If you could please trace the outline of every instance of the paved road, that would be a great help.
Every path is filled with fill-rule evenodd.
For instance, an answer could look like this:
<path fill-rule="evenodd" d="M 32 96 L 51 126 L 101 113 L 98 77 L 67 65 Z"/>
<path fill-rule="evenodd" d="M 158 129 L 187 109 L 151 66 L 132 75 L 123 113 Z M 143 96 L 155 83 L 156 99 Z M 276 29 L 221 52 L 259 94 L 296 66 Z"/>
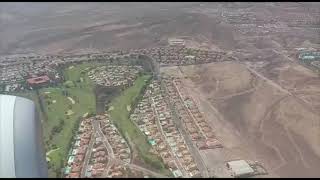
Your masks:
<path fill-rule="evenodd" d="M 114 157 L 115 159 L 115 157 L 112 147 L 103 133 L 101 129 L 100 124 L 97 120 L 93 121 L 93 125 L 94 129 L 103 140 L 102 142 L 106 149 L 107 149 L 108 154 L 107 158 L 108 156 L 108 161 L 106 169 L 104 173 L 104 175 L 105 177 L 108 173 L 113 164 L 114 164 L 113 159 Z"/>
<path fill-rule="evenodd" d="M 98 121 L 93 121 L 93 126 L 95 131 L 98 133 L 99 137 L 102 137 L 103 141 L 102 141 L 104 145 L 108 152 L 108 156 L 107 154 L 108 160 L 108 164 L 105 172 L 104 173 L 103 177 L 107 177 L 108 172 L 112 166 L 113 165 L 116 163 L 117 163 L 128 166 L 133 169 L 139 170 L 154 175 L 155 177 L 164 178 L 168 178 L 168 177 L 155 172 L 137 165 L 128 163 L 123 161 L 119 159 L 116 159 L 111 145 L 106 137 L 103 133 L 101 129 L 100 124 Z"/>
<path fill-rule="evenodd" d="M 150 174 L 156 177 L 161 178 L 168 178 L 168 177 L 158 173 L 145 168 L 131 163 L 132 164 L 123 161 L 119 159 L 112 158 L 115 163 L 118 163 L 136 170 L 145 172 Z"/>
<path fill-rule="evenodd" d="M 182 121 L 179 119 L 177 115 L 174 107 L 172 103 L 168 100 L 168 103 L 170 107 L 171 110 L 172 108 L 173 115 L 175 119 L 175 121 L 174 122 L 180 131 L 181 134 L 185 137 L 185 141 L 190 152 L 195 159 L 196 164 L 200 171 L 202 176 L 205 177 L 209 177 L 209 173 L 207 168 L 200 154 L 199 150 L 195 147 L 189 134 L 186 130 L 184 126 Z M 161 87 L 167 92 L 166 86 L 161 81 Z"/>
<path fill-rule="evenodd" d="M 95 143 L 95 139 L 94 132 L 91 137 L 91 139 L 89 143 L 89 146 L 88 146 L 84 160 L 83 166 L 82 168 L 80 177 L 82 178 L 85 177 L 85 173 L 87 169 L 89 163 L 89 159 L 90 159 L 93 147 L 94 141 Z"/>
<path fill-rule="evenodd" d="M 163 130 L 159 120 L 159 116 L 157 110 L 156 112 L 154 100 L 151 96 L 150 98 L 152 102 L 152 108 L 153 112 L 156 116 L 156 120 L 157 126 L 160 131 L 166 142 L 168 142 L 167 138 Z M 183 173 L 183 177 L 190 177 L 188 173 L 183 167 L 180 161 L 175 152 L 174 153 L 172 149 L 170 146 L 170 151 L 171 153 L 175 159 L 175 163 L 180 171 Z"/>

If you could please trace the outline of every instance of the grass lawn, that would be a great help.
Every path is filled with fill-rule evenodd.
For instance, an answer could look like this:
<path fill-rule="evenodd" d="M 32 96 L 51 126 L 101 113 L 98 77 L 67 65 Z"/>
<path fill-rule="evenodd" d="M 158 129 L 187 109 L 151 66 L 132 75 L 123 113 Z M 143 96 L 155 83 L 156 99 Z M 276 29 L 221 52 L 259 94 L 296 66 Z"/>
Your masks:
<path fill-rule="evenodd" d="M 14 93 L 13 95 L 25 97 L 34 101 L 40 113 L 40 117 L 42 121 L 44 141 L 47 152 L 52 151 L 48 157 L 50 159 L 49 168 L 49 177 L 58 177 L 57 171 L 58 173 L 63 168 L 63 164 L 66 160 L 67 155 L 69 151 L 69 144 L 73 136 L 73 130 L 82 116 L 87 113 L 95 113 L 96 109 L 95 96 L 93 90 L 94 85 L 87 75 L 87 73 L 90 69 L 98 66 L 105 65 L 104 63 L 82 63 L 84 64 L 74 65 L 70 68 L 68 67 L 63 70 L 65 81 L 70 81 L 72 82 L 69 88 L 63 85 L 56 87 L 42 88 L 38 90 L 40 97 L 43 103 L 43 113 L 40 109 L 40 105 L 39 98 L 35 90 L 29 91 L 29 90 L 19 93 Z M 149 75 L 140 76 L 135 82 L 134 85 L 122 92 L 120 96 L 112 100 L 110 107 L 110 114 L 115 124 L 123 135 L 127 134 L 132 142 L 138 150 L 139 156 L 149 165 L 154 167 L 164 174 L 170 176 L 172 175 L 170 171 L 164 167 L 164 165 L 158 157 L 149 152 L 151 146 L 147 141 L 145 136 L 135 125 L 129 118 L 129 115 L 132 103 L 137 99 L 141 93 L 142 88 L 146 85 L 146 81 L 152 77 Z M 69 98 L 67 97 L 71 97 L 75 102 L 73 105 Z"/>
<path fill-rule="evenodd" d="M 79 65 L 74 65 L 73 68 L 66 68 L 64 71 L 64 76 L 66 81 L 72 81 L 75 85 L 74 87 L 68 88 L 62 85 L 57 87 L 44 88 L 40 90 L 40 96 L 44 99 L 45 111 L 48 117 L 48 120 L 44 122 L 43 127 L 45 142 L 48 140 L 47 151 L 57 148 L 61 148 L 58 150 L 53 152 L 48 156 L 53 167 L 49 168 L 49 177 L 57 177 L 56 172 L 63 167 L 63 163 L 66 159 L 67 154 L 69 150 L 69 143 L 73 137 L 72 130 L 79 123 L 80 117 L 87 113 L 95 113 L 96 108 L 95 97 L 92 87 L 94 87 L 87 75 L 88 68 L 96 66 L 98 64 L 81 64 Z M 54 128 L 57 127 L 62 119 L 64 122 L 61 131 L 53 135 L 51 135 Z M 74 105 L 67 97 L 71 97 L 75 102 Z M 68 95 L 64 94 L 64 90 L 68 92 Z"/>
<path fill-rule="evenodd" d="M 128 134 L 132 143 L 136 145 L 140 157 L 147 163 L 157 169 L 162 173 L 167 175 L 171 175 L 171 172 L 165 168 L 163 162 L 154 155 L 149 152 L 151 145 L 147 141 L 145 136 L 138 128 L 129 118 L 129 113 L 127 107 L 130 107 L 131 103 L 135 101 L 138 96 L 140 95 L 142 88 L 146 85 L 146 81 L 152 77 L 149 75 L 140 76 L 135 82 L 134 85 L 125 90 L 124 90 L 119 97 L 117 97 L 111 101 L 110 107 L 114 107 L 109 112 L 110 116 L 114 123 L 118 128 L 122 135 Z"/>

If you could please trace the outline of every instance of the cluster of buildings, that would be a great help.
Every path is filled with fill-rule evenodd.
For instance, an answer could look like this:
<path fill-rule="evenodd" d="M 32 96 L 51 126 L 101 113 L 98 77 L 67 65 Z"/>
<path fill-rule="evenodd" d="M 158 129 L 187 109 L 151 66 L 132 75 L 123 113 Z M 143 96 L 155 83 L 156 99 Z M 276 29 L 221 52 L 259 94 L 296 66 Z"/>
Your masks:
<path fill-rule="evenodd" d="M 43 84 L 51 82 L 58 82 L 62 81 L 61 76 L 57 70 L 56 71 L 56 66 L 52 62 L 36 60 L 37 61 L 30 61 L 18 63 L 9 64 L 5 65 L 0 65 L 1 70 L 0 73 L 0 84 L 6 84 L 5 91 L 14 91 L 30 87 L 34 88 L 35 87 L 41 84 Z M 44 79 L 41 77 L 46 77 L 45 79 L 49 78 L 48 79 L 48 80 L 37 82 L 37 78 Z"/>
<path fill-rule="evenodd" d="M 166 165 L 172 172 L 175 177 L 200 177 L 201 175 L 196 163 L 192 155 L 189 150 L 184 138 L 175 125 L 173 121 L 173 116 L 171 110 L 168 105 L 163 95 L 160 90 L 160 81 L 153 81 L 148 87 L 142 99 L 138 104 L 134 112 L 130 117 L 131 119 L 147 137 L 149 142 L 152 146 L 156 154 L 160 156 L 163 161 Z"/>
<path fill-rule="evenodd" d="M 316 69 L 319 73 L 320 71 L 320 52 L 318 51 L 301 51 L 298 53 L 298 57 L 299 61 L 300 61 L 312 67 L 312 69 Z"/>
<path fill-rule="evenodd" d="M 110 168 L 109 172 L 108 172 L 106 177 L 109 178 L 136 178 L 149 177 L 145 175 L 145 173 L 136 170 L 125 165 L 120 164 L 118 163 L 114 163 Z"/>
<path fill-rule="evenodd" d="M 83 176 L 87 177 L 91 177 L 95 178 L 97 177 L 101 177 L 105 171 L 106 168 L 108 163 L 109 163 L 109 159 L 107 158 L 108 152 L 102 141 L 103 141 L 101 137 L 96 136 L 93 144 L 93 148 L 91 154 L 88 165 L 86 166 L 85 175 Z"/>
<path fill-rule="evenodd" d="M 15 91 L 22 90 L 25 88 L 33 88 L 45 85 L 52 83 L 60 83 L 63 79 L 62 75 L 59 70 L 60 69 L 74 63 L 81 63 L 95 61 L 100 61 L 105 62 L 109 64 L 121 62 L 123 64 L 130 64 L 130 58 L 135 58 L 135 56 L 131 57 L 127 54 L 122 55 L 106 53 L 97 53 L 93 54 L 72 55 L 60 56 L 20 56 L 0 57 L 0 86 L 4 85 L 3 91 Z"/>
<path fill-rule="evenodd" d="M 299 60 L 306 61 L 320 61 L 320 52 L 314 51 L 309 51 L 305 52 L 300 52 L 299 55 Z"/>
<path fill-rule="evenodd" d="M 119 164 L 120 168 L 112 168 L 114 165 L 113 158 L 121 160 L 126 163 L 130 163 L 130 155 L 131 153 L 128 145 L 124 139 L 121 136 L 117 129 L 110 121 L 108 115 L 97 115 L 97 116 L 90 118 L 95 121 L 98 121 L 99 127 L 96 127 L 102 129 L 103 136 L 99 135 L 99 130 L 96 131 L 96 137 L 94 141 L 92 150 L 87 167 L 85 173 L 84 177 L 91 177 L 95 178 L 104 177 L 119 177 L 123 175 L 121 169 L 123 165 Z M 106 143 L 109 143 L 112 150 L 108 149 Z"/>
<path fill-rule="evenodd" d="M 166 47 L 162 47 L 147 49 L 142 49 L 136 50 L 133 52 L 140 54 L 147 55 L 154 59 L 159 63 L 162 65 L 180 65 L 201 64 L 206 63 L 223 61 L 228 60 L 233 60 L 228 58 L 223 58 L 226 54 L 225 52 L 207 51 L 209 50 L 194 49 L 188 48 L 181 46 L 170 46 Z"/>
<path fill-rule="evenodd" d="M 257 11 L 250 9 L 240 9 L 235 10 L 234 7 L 232 10 L 228 9 L 221 10 L 221 18 L 224 22 L 232 25 L 239 32 L 244 35 L 251 36 L 253 35 L 260 36 L 270 35 L 274 33 L 286 33 L 298 28 L 302 28 L 311 30 L 317 32 L 319 29 L 319 13 L 315 10 L 310 11 L 310 10 L 300 8 L 295 10 L 291 9 L 287 12 L 279 9 L 274 9 L 272 14 L 266 14 L 261 11 Z"/>
<path fill-rule="evenodd" d="M 303 11 L 291 13 L 286 16 L 285 18 L 287 22 L 289 27 L 315 27 L 319 28 L 319 10 L 318 12 L 316 11 L 313 12 L 311 11 L 308 12 L 308 10 L 303 10 Z"/>
<path fill-rule="evenodd" d="M 85 119 L 81 122 L 78 133 L 75 138 L 74 144 L 72 146 L 69 152 L 67 164 L 64 170 L 64 173 L 65 177 L 70 178 L 79 178 L 83 167 L 84 159 L 88 149 L 89 143 L 92 137 L 93 130 L 91 122 L 93 120 L 89 118 L 90 119 Z"/>
<path fill-rule="evenodd" d="M 88 73 L 89 78 L 97 84 L 104 86 L 130 86 L 134 81 L 137 77 L 139 72 L 142 70 L 142 66 L 115 66 L 111 65 L 109 66 L 105 66 L 97 67 L 97 68 L 90 71 Z"/>
<path fill-rule="evenodd" d="M 181 79 L 172 77 L 166 77 L 162 79 L 166 87 L 167 92 L 170 97 L 170 101 L 174 106 L 180 119 L 181 119 L 185 128 L 189 134 L 194 144 L 196 144 L 199 149 L 208 149 L 221 148 L 222 144 L 218 141 L 211 127 L 206 120 L 198 108 L 192 97 L 189 96 L 182 85 Z"/>
<path fill-rule="evenodd" d="M 255 15 L 254 14 L 250 12 L 240 11 L 222 11 L 221 14 L 221 16 L 223 19 L 224 20 L 230 24 L 253 24 L 257 23 L 257 19 Z"/>
<path fill-rule="evenodd" d="M 108 141 L 112 148 L 113 154 L 115 158 L 124 161 L 122 162 L 130 163 L 131 161 L 131 152 L 129 146 L 126 141 L 122 136 L 118 130 L 109 118 L 110 117 L 106 114 L 107 115 L 98 115 L 95 117 L 99 120 L 100 126 L 101 128 L 103 133 L 108 140 Z"/>
<path fill-rule="evenodd" d="M 237 159 L 238 160 L 233 160 L 226 162 L 226 167 L 232 177 L 239 178 L 243 178 L 255 176 L 259 175 L 263 175 L 261 177 L 264 175 L 268 175 L 268 171 L 265 168 L 260 162 L 256 161 L 252 162 L 254 161 L 249 160 Z"/>
<path fill-rule="evenodd" d="M 234 26 L 237 31 L 244 35 L 266 35 L 270 33 L 279 32 L 287 32 L 288 30 L 288 26 L 278 21 L 278 19 L 273 17 L 264 15 L 263 18 L 257 16 L 254 12 L 250 11 L 240 10 L 236 11 L 225 10 L 221 12 L 221 16 L 223 21 Z"/>
<path fill-rule="evenodd" d="M 275 22 L 277 23 L 265 24 L 258 25 L 256 24 L 238 24 L 233 26 L 236 26 L 236 31 L 240 32 L 241 34 L 249 36 L 251 35 L 262 36 L 269 35 L 272 33 L 284 33 L 289 31 L 290 29 L 285 23 L 279 22 Z"/>
<path fill-rule="evenodd" d="M 113 158 L 129 164 L 131 161 L 131 152 L 129 147 L 126 141 L 122 137 L 117 129 L 111 122 L 108 115 L 97 115 L 93 117 L 87 118 L 82 121 L 80 125 L 79 130 L 68 156 L 68 161 L 66 166 L 64 172 L 65 177 L 69 178 L 88 177 L 92 177 L 94 178 L 107 176 L 116 177 L 123 175 L 122 168 L 123 165 L 120 164 L 121 168 L 117 167 L 112 168 L 114 165 L 114 163 L 110 164 Z M 98 123 L 98 127 L 94 127 L 93 124 L 94 121 Z M 107 147 L 106 143 L 109 143 L 111 150 Z M 99 134 L 99 128 L 103 134 L 104 135 Z"/>
<path fill-rule="evenodd" d="M 98 53 L 74 55 L 55 56 L 51 55 L 45 56 L 36 56 L 38 55 L 27 56 L 0 57 L 0 67 L 2 71 L 0 71 L 0 86 L 5 85 L 4 91 L 15 91 L 30 87 L 32 88 L 52 83 L 61 82 L 63 79 L 62 75 L 59 70 L 59 69 L 75 63 L 94 62 L 103 62 L 107 64 L 126 65 L 132 65 L 134 59 L 138 59 L 140 55 L 145 55 L 155 59 L 157 63 L 168 66 L 171 65 L 180 65 L 197 64 L 229 60 L 234 60 L 230 57 L 224 58 L 226 52 L 218 52 L 205 50 L 185 48 L 184 45 L 184 41 L 178 39 L 169 41 L 174 45 L 155 48 L 121 51 L 117 51 Z M 96 80 L 99 84 L 103 84 L 107 86 L 112 84 L 112 78 L 115 78 L 116 73 L 101 72 L 101 74 L 96 74 L 92 71 L 90 74 L 91 78 Z M 128 67 L 129 72 L 127 78 L 135 78 L 132 75 L 136 72 L 131 72 Z M 121 80 L 114 83 L 126 84 L 125 80 Z M 123 71 L 123 74 L 126 75 L 126 70 L 121 70 L 121 67 L 118 71 Z M 43 79 L 38 82 L 33 78 L 38 78 Z M 45 76 L 46 76 L 50 79 L 43 81 Z"/>

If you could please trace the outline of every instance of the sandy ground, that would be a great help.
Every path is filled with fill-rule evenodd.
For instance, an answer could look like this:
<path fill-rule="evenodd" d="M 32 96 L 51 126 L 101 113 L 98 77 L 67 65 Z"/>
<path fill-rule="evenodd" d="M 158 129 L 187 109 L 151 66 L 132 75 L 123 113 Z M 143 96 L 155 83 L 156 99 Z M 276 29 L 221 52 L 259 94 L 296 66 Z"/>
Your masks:
<path fill-rule="evenodd" d="M 68 97 L 68 98 L 72 104 L 75 104 L 75 101 L 70 97 Z"/>
<path fill-rule="evenodd" d="M 109 49 L 118 49 L 147 48 L 166 45 L 168 37 L 187 37 L 186 43 L 188 47 L 193 47 L 216 50 L 224 50 L 247 51 L 247 57 L 253 60 L 266 58 L 273 56 L 272 49 L 285 54 L 291 49 L 298 47 L 307 47 L 318 46 L 319 33 L 315 29 L 305 28 L 282 28 L 293 19 L 305 18 L 306 23 L 311 18 L 317 19 L 320 4 L 294 3 L 281 3 L 281 5 L 274 5 L 270 3 L 255 4 L 243 3 L 238 4 L 232 3 L 200 3 L 196 2 L 188 3 L 167 3 L 155 2 L 146 4 L 140 3 L 114 3 L 80 3 L 76 5 L 72 3 L 52 3 L 48 4 L 30 3 L 2 3 L 0 9 L 0 24 L 2 28 L 0 32 L 0 54 L 33 53 L 48 54 L 73 52 L 92 52 Z M 279 28 L 280 32 L 270 32 L 266 34 L 259 33 L 260 29 L 254 29 L 252 33 L 241 34 L 239 30 L 253 30 L 249 27 L 245 28 L 242 24 L 257 24 L 262 25 L 263 20 L 267 26 L 273 26 Z M 250 20 L 236 19 L 240 24 L 234 24 L 226 17 L 222 17 L 222 13 L 251 14 Z M 276 19 L 278 22 L 269 22 Z M 250 22 L 253 18 L 257 19 Z"/>
<path fill-rule="evenodd" d="M 278 90 L 275 86 L 261 79 L 248 71 L 244 65 L 235 63 L 225 62 L 222 63 L 212 63 L 207 65 L 189 66 L 178 68 L 174 67 L 162 69 L 162 72 L 178 76 L 183 77 L 185 86 L 196 101 L 200 109 L 211 124 L 217 136 L 225 147 L 220 150 L 209 150 L 203 154 L 206 158 L 209 167 L 214 171 L 218 168 L 223 167 L 223 162 L 234 159 L 246 159 L 261 162 L 267 169 L 270 177 L 319 177 L 319 173 L 317 169 L 320 165 L 320 116 L 312 110 L 318 107 L 312 105 L 316 103 L 306 105 L 299 97 L 304 96 L 303 92 L 310 96 L 317 95 L 319 81 L 314 79 L 314 74 L 305 69 L 299 65 L 289 65 L 289 68 L 285 68 L 278 70 L 278 74 L 279 80 L 273 82 L 277 83 L 282 82 L 281 87 L 290 89 L 282 84 L 296 82 L 296 88 L 300 87 L 301 94 L 297 97 Z M 313 79 L 309 81 L 296 81 L 299 79 Z M 221 176 L 226 173 L 224 170 L 219 170 Z M 283 76 L 288 73 L 292 73 L 292 76 Z M 290 68 L 294 72 L 287 72 Z M 319 102 L 317 98 L 312 100 Z"/>
<path fill-rule="evenodd" d="M 67 113 L 68 116 L 73 114 L 75 113 L 71 110 L 68 110 Z"/>

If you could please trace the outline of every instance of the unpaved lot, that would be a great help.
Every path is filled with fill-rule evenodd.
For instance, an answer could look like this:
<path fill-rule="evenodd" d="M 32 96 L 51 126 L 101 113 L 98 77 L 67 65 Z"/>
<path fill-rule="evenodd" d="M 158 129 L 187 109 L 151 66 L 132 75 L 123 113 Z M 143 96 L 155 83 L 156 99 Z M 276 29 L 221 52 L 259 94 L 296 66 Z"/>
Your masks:
<path fill-rule="evenodd" d="M 246 159 L 261 162 L 267 169 L 270 177 L 319 177 L 320 157 L 320 116 L 316 112 L 319 102 L 319 98 L 309 98 L 313 103 L 302 101 L 301 98 L 316 97 L 318 92 L 320 84 L 313 73 L 296 64 L 288 64 L 284 63 L 279 67 L 271 72 L 274 76 L 273 78 L 262 72 L 262 76 L 270 79 L 274 82 L 290 92 L 291 94 L 281 91 L 273 84 L 263 80 L 259 77 L 247 70 L 246 66 L 233 62 L 223 62 L 203 65 L 165 68 L 161 71 L 163 72 L 182 77 L 185 85 L 197 103 L 200 109 L 211 124 L 217 136 L 221 141 L 224 146 L 220 153 L 215 150 L 209 150 L 217 152 L 209 152 L 203 153 L 208 164 L 212 170 L 222 167 L 222 158 L 226 161 L 234 159 Z M 290 87 L 294 84 L 296 95 Z"/>

